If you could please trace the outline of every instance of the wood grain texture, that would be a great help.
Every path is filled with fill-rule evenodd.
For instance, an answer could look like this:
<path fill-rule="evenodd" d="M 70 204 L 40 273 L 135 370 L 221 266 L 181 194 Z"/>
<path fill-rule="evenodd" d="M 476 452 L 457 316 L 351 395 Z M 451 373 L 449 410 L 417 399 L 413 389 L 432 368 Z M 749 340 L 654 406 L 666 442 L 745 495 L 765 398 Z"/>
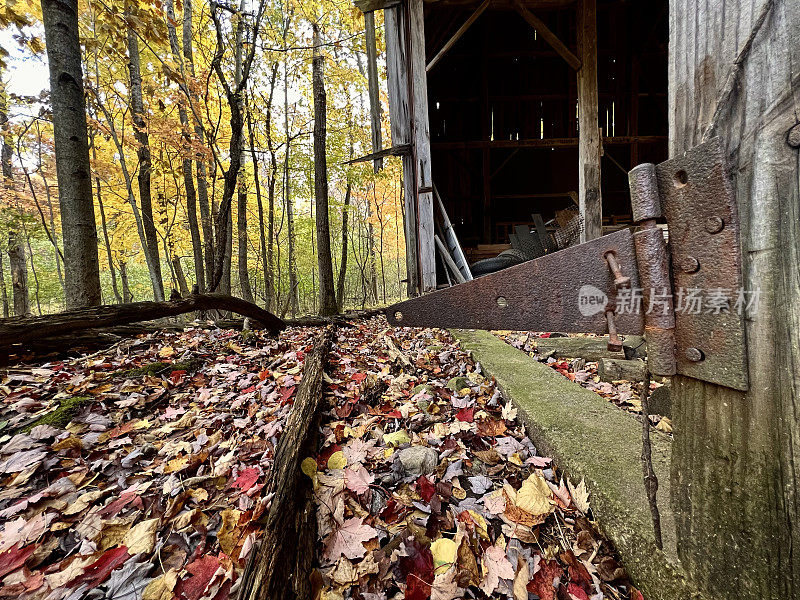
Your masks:
<path fill-rule="evenodd" d="M 412 141 L 406 35 L 406 22 L 407 16 L 404 4 L 384 10 L 384 15 L 388 92 L 392 142 L 393 146 L 411 145 Z M 403 157 L 404 213 L 404 227 L 406 246 L 407 294 L 413 296 L 419 294 L 420 284 L 418 253 L 416 185 L 413 175 L 414 169 L 414 157 L 409 153 Z"/>
<path fill-rule="evenodd" d="M 316 452 L 320 414 L 323 398 L 323 376 L 334 333 L 334 326 L 329 326 L 319 333 L 313 344 L 313 350 L 307 355 L 294 403 L 280 438 L 267 484 L 267 491 L 274 494 L 265 522 L 265 531 L 256 557 L 247 570 L 239 597 L 245 600 L 284 600 L 313 598 L 310 577 L 317 550 L 316 520 L 311 481 L 299 470 L 302 460 Z"/>
<path fill-rule="evenodd" d="M 578 47 L 581 65 L 577 75 L 578 91 L 578 99 L 579 139 L 578 143 L 579 207 L 582 224 L 580 241 L 585 242 L 600 237 L 602 233 L 602 202 L 600 161 L 601 143 L 598 119 L 597 39 L 596 18 L 596 0 L 582 0 L 578 7 Z"/>
<path fill-rule="evenodd" d="M 717 597 L 751 599 L 799 597 L 800 593 L 800 461 L 800 315 L 800 202 L 798 152 L 787 145 L 785 135 L 800 115 L 800 14 L 796 0 L 710 1 L 670 0 L 669 118 L 670 122 L 670 156 L 676 156 L 700 142 L 716 113 L 716 131 L 726 149 L 740 216 L 745 289 L 761 291 L 758 306 L 747 322 L 750 389 L 746 394 L 683 377 L 676 377 L 672 387 L 675 434 L 672 469 L 673 506 L 677 515 L 679 555 L 693 578 Z M 766 2 L 773 2 L 765 19 L 759 19 Z M 733 68 L 741 70 L 729 85 Z"/>
<path fill-rule="evenodd" d="M 431 167 L 431 153 L 428 110 L 425 36 L 423 0 L 408 0 L 407 7 L 410 29 L 410 45 L 409 68 L 412 85 L 412 110 L 413 154 L 415 161 L 415 170 L 418 217 L 418 237 L 420 276 L 423 292 L 436 290 L 436 262 L 434 237 L 435 233 Z"/>

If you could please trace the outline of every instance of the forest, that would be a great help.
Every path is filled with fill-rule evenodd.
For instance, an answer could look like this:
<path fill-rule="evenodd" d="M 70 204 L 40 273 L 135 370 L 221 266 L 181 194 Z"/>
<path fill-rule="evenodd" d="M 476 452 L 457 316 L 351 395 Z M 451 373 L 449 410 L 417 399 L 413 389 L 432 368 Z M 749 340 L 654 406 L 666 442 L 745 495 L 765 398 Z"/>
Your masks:
<path fill-rule="evenodd" d="M 3 181 L 0 204 L 0 286 L 4 317 L 46 314 L 83 306 L 186 297 L 193 290 L 229 294 L 260 305 L 278 315 L 331 314 L 346 309 L 387 304 L 405 293 L 405 251 L 400 160 L 388 157 L 379 170 L 370 162 L 349 162 L 370 152 L 370 102 L 367 86 L 364 15 L 347 0 L 243 0 L 229 3 L 170 0 L 79 0 L 75 24 L 75 3 L 57 0 L 34 2 L 8 0 L 0 5 L 0 116 Z M 382 23 L 377 23 L 377 46 L 381 65 Z M 388 111 L 375 106 L 388 130 Z"/>

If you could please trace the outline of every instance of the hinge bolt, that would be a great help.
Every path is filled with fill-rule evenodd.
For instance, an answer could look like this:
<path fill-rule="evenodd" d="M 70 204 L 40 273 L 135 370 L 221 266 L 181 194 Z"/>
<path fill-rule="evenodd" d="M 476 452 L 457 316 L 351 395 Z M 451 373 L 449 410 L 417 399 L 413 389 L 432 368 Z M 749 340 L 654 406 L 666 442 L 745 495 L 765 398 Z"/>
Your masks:
<path fill-rule="evenodd" d="M 706 231 L 711 234 L 715 234 L 720 232 L 724 227 L 724 223 L 723 219 L 717 216 L 713 216 L 706 219 L 705 226 Z"/>
<path fill-rule="evenodd" d="M 608 335 L 607 350 L 610 352 L 619 352 L 623 350 L 623 344 L 618 335 L 614 317 L 614 309 L 607 305 L 605 314 L 608 327 Z"/>
<path fill-rule="evenodd" d="M 686 273 L 694 273 L 698 271 L 700 267 L 700 264 L 696 257 L 690 256 L 684 256 L 680 261 L 680 269 Z"/>
<path fill-rule="evenodd" d="M 616 289 L 630 288 L 630 278 L 624 275 L 621 271 L 619 264 L 613 251 L 608 251 L 604 256 L 611 271 L 614 277 L 614 282 Z"/>
<path fill-rule="evenodd" d="M 701 362 L 704 358 L 704 353 L 699 349 L 694 347 L 690 347 L 685 350 L 685 356 L 689 361 L 694 362 Z"/>

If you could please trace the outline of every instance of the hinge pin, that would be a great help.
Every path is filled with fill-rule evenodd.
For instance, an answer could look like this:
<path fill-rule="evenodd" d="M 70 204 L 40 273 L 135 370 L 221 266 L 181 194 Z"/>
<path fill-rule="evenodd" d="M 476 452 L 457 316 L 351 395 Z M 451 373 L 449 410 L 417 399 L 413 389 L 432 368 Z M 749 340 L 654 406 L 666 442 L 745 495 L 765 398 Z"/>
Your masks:
<path fill-rule="evenodd" d="M 605 253 L 604 257 L 615 279 L 614 283 L 617 290 L 629 288 L 631 284 L 630 277 L 625 276 L 621 271 L 620 266 L 617 260 L 616 255 L 613 251 L 610 251 Z"/>
<path fill-rule="evenodd" d="M 622 351 L 623 347 L 622 341 L 620 339 L 618 334 L 614 317 L 614 309 L 609 305 L 607 305 L 605 314 L 608 327 L 608 335 L 607 350 L 610 352 L 618 352 Z"/>

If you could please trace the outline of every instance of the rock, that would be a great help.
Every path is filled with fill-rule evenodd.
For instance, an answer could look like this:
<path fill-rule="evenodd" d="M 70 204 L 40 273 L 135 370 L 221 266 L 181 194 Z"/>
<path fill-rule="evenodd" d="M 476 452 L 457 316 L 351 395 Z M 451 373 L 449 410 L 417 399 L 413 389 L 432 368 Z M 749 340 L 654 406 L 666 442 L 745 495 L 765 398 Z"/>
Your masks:
<path fill-rule="evenodd" d="M 433 448 L 422 446 L 413 446 L 401 450 L 398 454 L 398 458 L 402 466 L 405 475 L 413 475 L 417 476 L 431 474 L 438 464 L 438 454 Z"/>
<path fill-rule="evenodd" d="M 464 377 L 454 377 L 449 380 L 446 387 L 452 391 L 457 393 L 459 391 L 465 388 L 469 387 L 468 380 Z"/>

